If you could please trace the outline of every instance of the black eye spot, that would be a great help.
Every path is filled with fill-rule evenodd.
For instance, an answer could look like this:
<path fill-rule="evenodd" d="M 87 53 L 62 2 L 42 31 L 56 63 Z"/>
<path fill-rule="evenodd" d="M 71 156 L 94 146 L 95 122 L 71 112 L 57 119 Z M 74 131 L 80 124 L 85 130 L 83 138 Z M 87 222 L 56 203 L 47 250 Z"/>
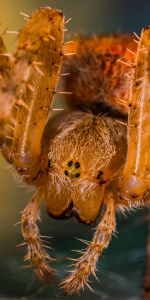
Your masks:
<path fill-rule="evenodd" d="M 75 176 L 77 179 L 80 175 L 80 173 L 76 173 Z"/>
<path fill-rule="evenodd" d="M 97 179 L 100 179 L 101 175 L 99 173 L 97 176 Z"/>
<path fill-rule="evenodd" d="M 69 171 L 65 170 L 65 175 L 68 176 L 68 172 Z"/>
<path fill-rule="evenodd" d="M 76 168 L 79 168 L 80 167 L 80 163 L 78 162 L 76 162 L 75 165 Z"/>
<path fill-rule="evenodd" d="M 103 175 L 103 171 L 99 171 L 99 174 L 102 175 Z"/>
<path fill-rule="evenodd" d="M 69 167 L 71 167 L 73 163 L 71 160 L 68 164 Z"/>
<path fill-rule="evenodd" d="M 48 163 L 48 167 L 51 168 L 51 161 L 53 160 L 49 159 Z"/>

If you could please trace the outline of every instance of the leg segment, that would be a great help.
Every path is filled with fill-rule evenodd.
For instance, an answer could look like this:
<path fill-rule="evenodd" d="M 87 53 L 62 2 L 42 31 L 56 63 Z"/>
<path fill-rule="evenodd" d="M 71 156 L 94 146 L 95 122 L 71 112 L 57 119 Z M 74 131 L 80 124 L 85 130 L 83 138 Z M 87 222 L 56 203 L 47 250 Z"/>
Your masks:
<path fill-rule="evenodd" d="M 122 194 L 122 198 L 124 198 L 128 195 L 129 200 L 136 198 L 141 198 L 146 191 L 149 185 L 150 175 L 150 95 L 149 91 L 150 75 L 150 27 L 146 27 L 142 32 L 140 41 L 139 42 L 138 50 L 134 68 L 133 78 L 132 83 L 131 100 L 129 112 L 128 123 L 128 149 L 127 160 L 123 176 L 123 181 L 120 187 Z"/>
<path fill-rule="evenodd" d="M 0 135 L 1 133 L 1 126 L 3 130 L 5 124 L 7 124 L 12 112 L 13 106 L 16 102 L 18 110 L 17 119 L 15 123 L 14 133 L 8 136 L 13 144 L 10 151 L 8 151 L 14 165 L 20 169 L 28 169 L 38 164 L 40 160 L 40 145 L 43 132 L 50 110 L 54 96 L 59 76 L 63 53 L 62 49 L 63 45 L 64 29 L 64 18 L 62 13 L 48 7 L 39 10 L 30 18 L 26 25 L 20 33 L 18 41 L 18 48 L 14 55 L 12 64 L 10 64 L 6 50 L 1 37 L 0 38 L 0 117 Z M 3 140 L 2 142 L 2 147 L 5 147 Z M 5 156 L 7 155 L 6 151 L 3 151 Z M 3 134 L 7 136 L 7 132 Z"/>
<path fill-rule="evenodd" d="M 0 149 L 4 157 L 10 162 L 11 152 L 12 141 L 13 131 L 13 125 L 15 124 L 11 123 L 15 120 L 16 112 L 17 109 L 14 106 L 13 109 L 9 115 L 10 116 L 4 117 L 3 113 L 1 118 L 1 111 L 0 114 Z M 0 37 L 0 87 L 2 84 L 2 82 L 10 80 L 13 75 L 13 68 L 8 56 L 7 55 L 7 51 L 4 45 L 2 38 L 3 34 Z M 7 112 L 9 110 L 8 107 L 6 108 Z"/>
<path fill-rule="evenodd" d="M 72 294 L 77 291 L 82 287 L 84 290 L 84 284 L 87 284 L 88 278 L 88 277 L 91 271 L 95 277 L 96 263 L 104 248 L 108 247 L 108 246 L 113 230 L 115 230 L 115 207 L 114 202 L 113 195 L 111 192 L 107 191 L 106 190 L 104 199 L 106 206 L 106 211 L 103 218 L 102 219 L 98 225 L 96 233 L 92 242 L 88 244 L 88 247 L 84 253 L 78 260 L 76 266 L 72 272 L 72 273 L 63 283 L 66 294 Z"/>
<path fill-rule="evenodd" d="M 25 260 L 30 260 L 32 266 L 34 267 L 35 271 L 40 279 L 44 280 L 48 280 L 52 281 L 52 277 L 54 274 L 54 269 L 48 266 L 48 264 L 46 260 L 46 258 L 50 259 L 49 255 L 43 250 L 43 247 L 47 247 L 46 246 L 42 244 L 38 228 L 36 224 L 39 214 L 39 210 L 44 196 L 44 192 L 43 188 L 39 188 L 28 204 L 26 208 L 24 209 L 22 217 L 22 229 L 23 235 L 28 245 L 28 252 L 26 256 L 25 255 Z"/>
<path fill-rule="evenodd" d="M 22 32 L 21 39 L 19 45 L 26 41 L 27 44 L 36 44 L 32 47 L 34 48 L 34 59 L 28 79 L 25 86 L 25 90 L 23 96 L 23 101 L 29 109 L 24 106 L 20 106 L 14 133 L 13 148 L 12 148 L 14 164 L 18 167 L 23 168 L 29 168 L 35 165 L 39 161 L 40 155 L 40 145 L 43 132 L 49 114 L 57 84 L 62 60 L 62 50 L 64 31 L 64 22 L 62 13 L 49 8 L 43 9 L 37 11 L 28 22 L 25 28 Z"/>
<path fill-rule="evenodd" d="M 0 122 L 0 147 L 4 156 L 9 162 L 14 164 L 22 177 L 28 184 L 39 186 L 43 184 L 46 174 L 45 169 L 48 162 L 48 157 L 41 155 L 41 140 L 43 132 L 50 110 L 54 96 L 59 76 L 63 54 L 64 18 L 62 13 L 47 7 L 38 10 L 29 20 L 26 25 L 20 33 L 18 41 L 18 48 L 14 56 L 14 63 L 10 64 L 3 41 L 0 36 Z M 13 114 L 13 105 L 17 103 L 17 116 Z M 14 127 L 10 121 L 14 123 Z"/>

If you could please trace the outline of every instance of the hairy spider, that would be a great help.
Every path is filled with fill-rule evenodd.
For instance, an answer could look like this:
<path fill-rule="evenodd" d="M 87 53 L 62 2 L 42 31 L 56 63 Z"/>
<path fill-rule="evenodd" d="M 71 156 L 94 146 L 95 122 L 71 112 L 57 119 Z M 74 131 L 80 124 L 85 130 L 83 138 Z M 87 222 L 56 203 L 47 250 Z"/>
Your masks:
<path fill-rule="evenodd" d="M 150 108 L 149 84 L 150 80 L 150 27 L 145 28 L 142 32 L 141 38 L 137 37 L 138 48 L 131 35 L 103 35 L 86 39 L 80 37 L 72 43 L 63 43 L 65 21 L 62 12 L 47 7 L 39 10 L 31 17 L 19 35 L 18 48 L 10 61 L 1 37 L 0 42 L 0 107 L 0 140 L 1 152 L 10 164 L 14 165 L 22 178 L 27 184 L 36 187 L 37 191 L 24 210 L 22 216 L 22 231 L 24 238 L 23 244 L 28 244 L 28 251 L 25 260 L 29 260 L 40 279 L 45 280 L 52 280 L 55 270 L 49 266 L 47 259 L 51 259 L 45 251 L 36 223 L 44 196 L 45 198 L 47 214 L 55 218 L 68 218 L 73 215 L 86 224 L 94 224 L 99 218 L 99 222 L 92 242 L 82 241 L 88 246 L 76 263 L 71 275 L 63 283 L 66 294 L 72 294 L 88 283 L 88 277 L 91 272 L 96 276 L 96 263 L 104 248 L 108 247 L 111 235 L 115 233 L 115 208 L 122 211 L 145 204 L 149 200 L 150 158 L 150 140 L 149 136 L 150 126 L 149 118 Z M 68 109 L 58 114 L 47 122 L 53 99 L 56 89 L 58 78 L 63 76 L 64 87 Z M 65 56 L 62 75 L 60 70 L 63 56 Z"/>

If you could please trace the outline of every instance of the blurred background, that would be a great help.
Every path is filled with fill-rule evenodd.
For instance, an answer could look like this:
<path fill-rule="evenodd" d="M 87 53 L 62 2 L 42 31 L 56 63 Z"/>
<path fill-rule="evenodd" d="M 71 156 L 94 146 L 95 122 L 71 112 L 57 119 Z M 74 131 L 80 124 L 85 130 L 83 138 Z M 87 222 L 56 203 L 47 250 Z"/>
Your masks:
<path fill-rule="evenodd" d="M 65 299 L 64 295 L 58 286 L 59 281 L 67 275 L 68 265 L 70 264 L 66 257 L 76 257 L 74 252 L 70 249 L 82 249 L 84 245 L 73 237 L 83 238 L 87 240 L 91 239 L 93 234 L 92 227 L 80 224 L 73 219 L 66 221 L 58 221 L 48 217 L 45 211 L 44 204 L 41 213 L 42 219 L 42 223 L 37 222 L 40 229 L 41 235 L 45 235 L 52 236 L 52 246 L 55 250 L 48 251 L 51 256 L 57 259 L 52 266 L 58 269 L 58 276 L 56 279 L 56 284 L 46 284 L 40 283 L 33 275 L 33 270 L 20 268 L 24 265 L 22 258 L 26 253 L 26 246 L 15 248 L 22 241 L 21 228 L 20 224 L 14 227 L 14 224 L 20 221 L 21 217 L 20 211 L 22 211 L 30 199 L 33 193 L 29 193 L 23 182 L 19 183 L 19 179 L 14 171 L 2 157 L 0 157 L 1 170 L 0 171 L 0 299 Z M 4 29 L 17 31 L 23 27 L 26 22 L 20 12 L 30 15 L 37 9 L 48 5 L 53 8 L 61 9 L 66 16 L 66 20 L 72 17 L 72 21 L 67 24 L 68 32 L 65 37 L 69 39 L 75 30 L 87 34 L 113 32 L 126 32 L 131 33 L 134 31 L 140 35 L 141 29 L 150 24 L 150 0 L 144 0 L 55 0 L 0 0 L 0 34 Z M 143 221 L 146 214 L 146 209 L 142 209 L 128 214 L 126 218 L 123 216 L 117 216 L 117 224 L 118 238 L 113 236 L 108 249 L 104 251 L 105 260 L 101 257 L 97 265 L 99 282 L 94 278 L 90 277 L 94 294 L 87 288 L 85 288 L 85 294 L 81 293 L 81 299 L 141 299 L 142 291 L 142 285 L 145 263 L 146 242 L 148 230 L 147 223 Z M 12 53 L 15 51 L 17 40 L 17 34 L 6 34 L 4 38 L 8 51 Z M 62 98 L 57 98 L 54 105 L 57 107 L 63 107 Z M 72 299 L 80 299 L 76 295 Z"/>

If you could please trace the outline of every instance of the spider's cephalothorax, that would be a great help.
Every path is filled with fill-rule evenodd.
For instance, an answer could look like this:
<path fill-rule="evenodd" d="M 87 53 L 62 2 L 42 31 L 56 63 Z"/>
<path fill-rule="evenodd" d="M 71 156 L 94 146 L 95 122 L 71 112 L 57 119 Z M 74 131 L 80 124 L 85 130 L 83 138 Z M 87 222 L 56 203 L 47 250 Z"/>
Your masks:
<path fill-rule="evenodd" d="M 95 274 L 97 258 L 108 245 L 112 234 L 115 229 L 115 208 L 133 207 L 143 204 L 148 200 L 149 193 L 150 165 L 150 121 L 149 117 L 150 111 L 149 91 L 150 77 L 150 28 L 148 27 L 143 30 L 138 42 L 138 49 L 135 62 L 136 44 L 132 41 L 132 37 L 128 35 L 106 35 L 84 39 L 80 39 L 71 44 L 67 44 L 65 52 L 63 54 L 63 37 L 65 21 L 62 13 L 46 7 L 35 12 L 19 35 L 18 48 L 14 55 L 13 63 L 9 61 L 1 36 L 0 43 L 0 103 L 1 107 L 0 116 L 0 144 L 2 153 L 9 163 L 13 164 L 25 182 L 37 188 L 36 192 L 23 212 L 22 219 L 22 229 L 23 235 L 28 245 L 28 252 L 24 260 L 29 259 L 40 279 L 51 280 L 54 271 L 47 263 L 48 254 L 43 250 L 42 243 L 36 223 L 43 198 L 45 197 L 47 214 L 56 218 L 67 218 L 74 215 L 84 223 L 91 224 L 97 221 L 104 204 L 105 210 L 102 215 L 92 242 L 87 243 L 87 248 L 83 254 L 78 260 L 73 271 L 64 283 L 65 293 L 71 294 L 83 287 L 87 280 L 90 273 Z M 58 77 L 66 77 L 64 84 L 66 99 L 69 109 L 52 118 L 46 124 L 52 102 L 56 89 Z M 62 69 L 67 73 L 59 74 L 62 58 L 67 53 Z M 132 81 L 131 92 L 130 91 L 131 77 Z M 127 113 L 129 117 L 127 127 Z M 22 96 L 20 90 L 20 85 L 22 89 Z M 77 56 L 72 56 L 75 52 Z M 129 52 L 126 48 L 130 48 Z"/>
<path fill-rule="evenodd" d="M 64 112 L 49 121 L 46 127 L 56 133 L 55 137 L 51 140 L 51 133 L 46 131 L 45 129 L 46 135 L 49 139 L 48 158 L 52 162 L 52 166 L 50 165 L 46 182 L 46 206 L 47 212 L 55 217 L 64 217 L 66 209 L 68 217 L 68 208 L 72 206 L 72 212 L 80 218 L 83 222 L 90 223 L 94 223 L 99 215 L 105 188 L 111 177 L 125 162 L 126 148 L 126 127 L 118 123 L 111 117 L 104 117 L 101 115 L 96 116 L 91 113 L 75 111 L 74 113 L 69 111 L 65 113 L 65 121 L 63 121 L 64 117 Z M 44 133 L 43 140 L 46 138 Z"/>

